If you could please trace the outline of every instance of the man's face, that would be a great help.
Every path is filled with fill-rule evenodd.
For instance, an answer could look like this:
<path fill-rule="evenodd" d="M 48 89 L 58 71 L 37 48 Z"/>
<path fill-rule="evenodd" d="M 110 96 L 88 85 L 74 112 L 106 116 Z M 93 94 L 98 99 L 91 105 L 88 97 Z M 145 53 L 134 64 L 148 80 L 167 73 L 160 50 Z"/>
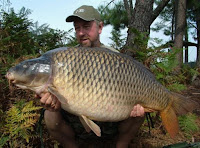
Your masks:
<path fill-rule="evenodd" d="M 102 22 L 98 23 L 94 21 L 85 21 L 81 19 L 77 19 L 74 21 L 74 25 L 76 33 L 76 37 L 80 45 L 84 47 L 96 47 L 100 46 L 100 44 L 99 35 L 101 34 L 103 26 L 103 23 Z"/>

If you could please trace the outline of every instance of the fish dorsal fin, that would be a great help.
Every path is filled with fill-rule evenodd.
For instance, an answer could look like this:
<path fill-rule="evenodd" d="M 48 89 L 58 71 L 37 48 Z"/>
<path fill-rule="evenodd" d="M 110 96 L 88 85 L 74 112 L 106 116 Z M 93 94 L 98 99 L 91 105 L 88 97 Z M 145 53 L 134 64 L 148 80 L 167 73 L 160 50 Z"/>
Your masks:
<path fill-rule="evenodd" d="M 68 103 L 67 99 L 58 92 L 55 87 L 50 87 L 49 85 L 48 90 L 49 92 L 53 94 L 53 95 L 57 97 L 58 100 L 63 104 L 68 104 Z"/>
<path fill-rule="evenodd" d="M 87 116 L 81 115 L 80 118 L 80 120 L 87 132 L 90 132 L 92 130 L 97 136 L 101 137 L 101 131 L 100 127 L 91 120 L 86 117 Z"/>

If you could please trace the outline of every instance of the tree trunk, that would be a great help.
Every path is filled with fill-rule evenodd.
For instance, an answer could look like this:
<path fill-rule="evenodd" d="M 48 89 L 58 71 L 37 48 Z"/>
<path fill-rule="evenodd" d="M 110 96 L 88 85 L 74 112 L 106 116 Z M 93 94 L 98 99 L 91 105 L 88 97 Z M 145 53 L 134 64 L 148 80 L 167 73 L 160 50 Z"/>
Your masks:
<path fill-rule="evenodd" d="M 125 47 L 125 53 L 130 55 L 133 56 L 137 52 L 135 51 L 139 51 L 143 49 L 146 49 L 149 35 L 150 31 L 150 27 L 153 22 L 157 17 L 170 0 L 162 0 L 155 10 L 153 12 L 153 8 L 154 0 L 136 0 L 135 6 L 134 10 L 133 7 L 132 0 L 124 0 L 124 5 L 127 12 L 128 18 L 128 34 Z"/>
<path fill-rule="evenodd" d="M 172 16 L 171 27 L 172 25 L 171 30 L 171 36 L 170 34 L 171 38 L 171 41 L 174 41 L 174 36 L 175 32 L 174 34 L 175 26 L 175 0 L 172 1 L 173 5 L 172 4 L 173 10 L 172 8 L 173 11 Z M 169 47 L 168 52 L 170 52 L 171 48 L 170 49 Z M 171 46 L 170 45 L 170 47 L 171 47 Z"/>
<path fill-rule="evenodd" d="M 144 42 L 144 44 L 142 43 L 143 39 L 139 37 L 144 37 L 144 41 L 149 35 L 150 31 L 150 23 L 151 16 L 153 9 L 153 0 L 136 0 L 135 8 L 133 14 L 134 12 L 134 14 L 130 20 L 128 30 L 128 34 L 126 43 L 126 47 L 129 49 L 133 49 L 135 52 L 138 51 L 142 50 L 143 47 L 142 46 L 146 44 Z M 130 54 L 129 52 L 128 54 Z"/>
<path fill-rule="evenodd" d="M 175 26 L 174 23 L 175 25 L 175 0 L 174 0 L 172 1 L 173 5 L 172 4 L 173 10 L 172 21 L 171 34 L 171 40 L 174 41 L 174 35 L 175 33 L 174 32 L 175 28 L 174 30 Z"/>
<path fill-rule="evenodd" d="M 200 68 L 200 8 L 198 8 L 196 12 L 196 18 L 197 32 L 197 67 Z"/>
<path fill-rule="evenodd" d="M 185 63 L 188 63 L 188 49 L 189 47 L 186 43 L 185 48 L 185 61 L 184 59 Z M 187 22 L 186 22 L 185 35 L 185 42 L 188 43 L 188 29 Z"/>
<path fill-rule="evenodd" d="M 183 38 L 185 26 L 186 14 L 186 0 L 176 0 L 175 3 L 175 36 L 174 45 L 174 49 L 179 49 L 183 48 Z M 180 72 L 183 61 L 183 52 L 179 52 L 176 57 L 177 57 L 178 62 L 177 71 L 178 72 Z"/>

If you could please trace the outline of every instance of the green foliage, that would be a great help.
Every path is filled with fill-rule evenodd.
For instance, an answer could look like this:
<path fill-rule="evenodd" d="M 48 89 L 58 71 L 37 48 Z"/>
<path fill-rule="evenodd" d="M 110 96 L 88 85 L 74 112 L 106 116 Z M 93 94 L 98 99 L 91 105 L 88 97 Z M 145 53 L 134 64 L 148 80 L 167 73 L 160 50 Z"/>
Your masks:
<path fill-rule="evenodd" d="M 2 16 L 1 13 L 1 12 L 6 11 L 7 12 L 11 4 L 10 0 L 1 0 L 0 3 L 0 20 Z"/>
<path fill-rule="evenodd" d="M 174 16 L 175 12 L 174 7 L 174 0 L 173 0 L 171 1 L 170 1 L 160 14 L 159 17 L 160 20 L 156 23 L 155 23 L 154 27 L 151 28 L 152 31 L 158 32 L 162 30 L 164 34 L 164 35 L 173 37 L 170 39 L 172 40 L 173 38 L 175 28 L 174 30 L 175 25 L 174 27 L 175 21 Z M 159 0 L 160 1 L 156 1 L 157 6 L 161 1 Z"/>
<path fill-rule="evenodd" d="M 15 12 L 13 8 L 8 11 L 8 12 L 1 10 L 0 11 L 0 47 L 0 73 L 3 77 L 4 76 L 9 68 L 15 64 L 12 63 L 16 63 L 16 59 L 20 58 L 25 55 L 32 55 L 35 57 L 39 54 L 41 54 L 51 49 L 64 46 L 67 44 L 72 46 L 77 43 L 77 42 L 74 36 L 70 35 L 72 29 L 67 32 L 55 29 L 49 28 L 48 24 L 44 24 L 40 26 L 39 27 L 38 22 L 34 23 L 30 20 L 28 19 L 28 15 L 32 12 L 28 9 L 23 8 L 17 13 Z M 6 80 L 1 78 L 0 82 L 4 82 Z"/>
<path fill-rule="evenodd" d="M 0 130 L 1 136 L 0 143 L 0 147 L 6 146 L 9 147 L 17 147 L 22 146 L 26 143 L 29 143 L 29 139 L 37 137 L 34 134 L 34 129 L 33 125 L 35 125 L 38 119 L 39 115 L 39 114 L 36 112 L 42 108 L 34 106 L 33 101 L 27 102 L 23 101 L 25 100 L 20 100 L 22 101 L 17 102 L 7 111 L 5 113 L 1 112 L 1 124 Z"/>
<path fill-rule="evenodd" d="M 128 24 L 128 20 L 127 13 L 125 9 L 122 1 L 117 2 L 119 3 L 115 3 L 115 5 L 110 7 L 106 7 L 103 5 L 99 6 L 98 9 L 101 14 L 101 17 L 104 23 L 104 25 L 111 25 L 113 26 L 115 30 L 119 31 L 120 29 L 124 29 Z"/>
<path fill-rule="evenodd" d="M 134 58 L 138 59 L 137 60 L 142 62 L 149 57 L 151 52 L 153 52 L 153 49 L 149 48 L 147 50 L 148 40 L 149 40 L 148 33 L 146 32 L 141 32 L 134 28 L 131 28 L 131 33 L 135 34 L 134 35 L 133 39 L 132 40 L 132 45 L 134 46 L 134 50 L 133 48 L 132 50 L 133 47 L 129 47 L 131 48 L 132 52 L 134 52 Z"/>
<path fill-rule="evenodd" d="M 184 82 L 185 78 L 183 74 L 178 74 L 174 72 L 178 63 L 177 64 L 176 56 L 176 52 L 172 52 L 172 51 L 167 53 L 166 51 L 162 50 L 158 52 L 154 55 L 155 57 L 153 65 L 151 62 L 151 67 L 150 67 L 152 71 L 156 76 L 156 78 L 159 82 L 165 86 L 170 90 L 175 91 L 180 91 L 186 88 Z"/>
<path fill-rule="evenodd" d="M 173 84 L 167 86 L 168 89 L 176 92 L 179 92 L 186 89 L 186 85 L 182 84 L 178 82 L 174 82 Z"/>
<path fill-rule="evenodd" d="M 194 114 L 190 113 L 190 114 L 182 116 L 179 117 L 179 124 L 182 131 L 184 131 L 184 134 L 189 137 L 194 133 L 198 132 L 200 130 L 197 124 L 196 123 L 197 116 Z"/>
<path fill-rule="evenodd" d="M 151 30 L 154 31 L 159 32 L 157 31 L 163 30 L 165 35 L 168 36 L 173 36 L 174 34 L 175 26 L 175 11 L 174 4 L 175 0 L 173 0 L 168 3 L 168 4 L 160 14 L 159 16 L 160 20 L 160 21 L 155 24 L 155 27 L 152 27 Z M 200 10 L 200 1 L 196 0 L 188 0 L 187 3 L 186 18 L 187 16 L 187 25 L 188 29 L 193 28 L 195 30 L 196 30 L 195 23 L 199 14 L 198 10 Z M 161 2 L 160 0 L 157 0 L 156 3 L 157 4 Z M 191 33 L 195 38 L 196 34 L 195 32 L 195 36 L 192 31 Z"/>
<path fill-rule="evenodd" d="M 68 43 L 70 43 L 75 40 L 70 34 L 72 31 L 72 29 L 71 28 L 68 32 L 56 29 L 49 28 L 49 25 L 45 24 L 44 24 L 40 26 L 39 25 L 38 22 L 34 23 L 30 29 L 32 34 L 32 37 L 34 41 L 34 51 L 38 52 L 42 52 L 43 53 L 49 50 L 56 48 L 65 46 Z"/>
<path fill-rule="evenodd" d="M 30 14 L 30 10 L 25 10 L 27 9 L 23 8 L 18 12 L 20 13 L 15 13 L 14 9 L 10 9 L 9 13 L 5 12 L 2 12 L 2 18 L 0 26 L 0 53 L 1 51 L 0 56 L 4 56 L 2 55 L 7 54 L 13 55 L 13 57 L 19 57 L 20 55 L 27 54 L 31 54 L 34 52 L 30 49 L 32 49 L 32 42 L 31 34 L 29 30 L 29 26 L 33 23 L 32 22 L 28 20 L 27 16 Z"/>
<path fill-rule="evenodd" d="M 41 53 L 45 52 L 51 49 L 64 46 L 67 44 L 67 41 L 70 41 L 70 45 L 73 41 L 74 43 L 76 42 L 75 38 L 71 35 L 70 36 L 71 30 L 67 32 L 56 29 L 49 28 L 48 24 L 44 24 L 40 26 L 39 27 L 38 22 L 34 23 L 30 20 L 29 21 L 28 16 L 31 12 L 30 10 L 23 7 L 18 13 L 15 12 L 13 8 L 12 8 L 7 12 L 3 11 L 1 12 L 2 16 L 0 22 L 0 57 L 4 57 L 5 55 L 9 55 L 13 58 L 18 58 L 22 55 L 32 54 L 34 55 L 40 52 Z"/>
<path fill-rule="evenodd" d="M 197 72 L 196 70 L 192 68 L 187 65 L 182 65 L 181 73 L 177 74 L 175 70 L 177 66 L 178 62 L 177 61 L 176 56 L 178 52 L 182 51 L 182 49 L 173 49 L 173 50 L 165 48 L 165 50 L 163 46 L 159 46 L 161 47 L 156 47 L 150 48 L 143 52 L 141 51 L 139 51 L 140 57 L 145 65 L 150 68 L 151 71 L 155 74 L 156 78 L 159 82 L 170 90 L 173 91 L 178 92 L 182 90 L 186 89 L 186 84 L 188 84 L 191 82 L 192 78 Z"/>
<path fill-rule="evenodd" d="M 187 17 L 189 20 L 190 21 L 195 22 L 196 21 L 195 18 L 196 20 L 195 16 L 200 14 L 198 14 L 198 10 L 200 9 L 200 1 L 196 0 L 189 0 L 191 1 L 187 1 L 187 6 L 188 10 L 187 13 Z M 195 26 L 190 26 L 193 27 Z"/>
<path fill-rule="evenodd" d="M 73 30 L 73 28 L 69 30 L 68 31 L 68 35 L 67 33 L 66 39 L 67 45 L 66 43 L 67 47 L 71 47 L 75 46 L 79 44 L 74 33 L 74 35 L 71 35 L 71 34 Z"/>
<path fill-rule="evenodd" d="M 110 46 L 118 50 L 122 49 L 122 48 L 125 44 L 125 42 L 126 38 L 122 38 L 122 36 L 120 32 L 120 31 L 113 29 L 111 33 L 112 35 L 113 36 L 109 38 L 114 42 L 110 44 Z"/>
<path fill-rule="evenodd" d="M 179 125 L 181 130 L 186 137 L 188 137 L 188 139 L 191 139 L 191 136 L 200 131 L 200 128 L 196 122 L 196 121 L 198 117 L 197 115 L 192 113 L 187 113 L 189 114 L 183 115 L 178 117 Z M 158 113 L 154 112 L 152 114 L 151 112 L 151 117 L 155 125 L 156 125 L 157 121 L 160 123 L 161 121 L 161 119 Z M 146 130 L 148 130 L 148 127 L 147 126 L 143 126 L 145 127 L 141 127 L 144 128 Z M 145 118 L 145 122 L 143 123 L 147 124 L 147 118 Z"/>
<path fill-rule="evenodd" d="M 39 52 L 42 53 L 48 50 L 59 47 L 64 46 L 68 43 L 72 45 L 77 43 L 75 37 L 70 34 L 72 30 L 70 30 L 67 32 L 55 29 L 49 28 L 49 26 L 45 24 L 39 26 L 38 23 L 34 23 L 28 19 L 28 15 L 30 14 L 30 10 L 25 10 L 27 9 L 23 8 L 17 13 L 12 9 L 6 12 L 7 11 L 0 10 L 0 59 L 0 78 L 0 82 L 2 87 L 0 91 L 5 93 L 1 95 L 3 96 L 8 95 L 6 92 L 8 92 L 8 83 L 4 76 L 10 67 L 14 65 L 20 61 L 27 59 L 27 57 L 32 58 L 38 56 Z M 0 107 L 0 147 L 25 147 L 29 146 L 30 139 L 37 137 L 35 134 L 34 126 L 37 121 L 39 115 L 37 112 L 41 107 L 35 107 L 32 101 L 30 102 L 20 101 L 13 105 L 8 111 L 4 112 L 2 104 Z"/>

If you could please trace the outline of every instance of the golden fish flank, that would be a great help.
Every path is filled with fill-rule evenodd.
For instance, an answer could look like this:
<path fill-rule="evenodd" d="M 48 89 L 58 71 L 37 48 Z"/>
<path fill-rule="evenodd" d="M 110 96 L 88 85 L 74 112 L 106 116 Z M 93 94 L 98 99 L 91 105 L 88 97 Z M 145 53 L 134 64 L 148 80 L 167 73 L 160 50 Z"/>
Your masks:
<path fill-rule="evenodd" d="M 159 83 L 156 80 L 152 73 L 149 72 L 143 65 L 132 58 L 126 55 L 109 51 L 107 49 L 97 48 L 83 48 L 75 47 L 73 48 L 62 48 L 49 51 L 39 58 L 31 61 L 23 62 L 35 64 L 33 63 L 49 64 L 52 69 L 48 71 L 44 74 L 44 78 L 40 80 L 39 78 L 31 79 L 26 74 L 35 73 L 35 77 L 41 77 L 41 73 L 37 75 L 37 72 L 27 66 L 27 71 L 32 71 L 27 73 L 23 72 L 23 78 L 20 70 L 23 69 L 23 63 L 10 70 L 7 75 L 8 80 L 24 79 L 22 84 L 19 85 L 34 84 L 30 81 L 41 80 L 37 84 L 48 86 L 48 90 L 58 98 L 62 104 L 62 108 L 80 117 L 80 119 L 86 129 L 90 128 L 94 131 L 96 135 L 100 136 L 100 128 L 91 120 L 104 121 L 120 121 L 128 118 L 133 106 L 138 103 L 144 107 L 146 111 L 159 111 L 164 125 L 169 134 L 173 137 L 178 133 L 178 122 L 176 114 L 179 115 L 195 109 L 198 105 L 193 101 L 177 94 L 170 92 Z M 34 88 L 29 85 L 28 88 L 37 92 L 41 92 L 36 89 L 40 87 Z M 47 76 L 49 73 L 49 79 Z M 14 82 L 20 82 L 19 80 Z"/>
<path fill-rule="evenodd" d="M 86 69 L 87 72 L 88 70 L 88 74 L 89 74 L 91 78 L 95 76 L 95 71 L 92 71 L 91 67 L 90 69 Z M 87 97 L 89 96 L 87 95 L 92 95 L 93 90 L 92 92 L 93 88 L 89 88 L 91 89 L 88 89 L 88 93 L 83 93 L 81 94 L 86 94 L 86 96 L 84 97 L 83 95 L 83 98 Z M 85 84 L 83 80 L 84 85 L 87 87 L 87 88 L 91 86 L 86 86 L 90 84 L 88 83 L 92 83 L 91 82 L 85 79 Z M 68 79 L 71 79 L 73 77 L 73 81 L 76 82 L 77 80 L 76 81 L 77 75 L 75 75 L 71 74 L 74 76 L 71 76 L 69 75 L 70 78 Z M 87 62 L 88 65 L 91 66 L 92 66 L 92 60 L 91 62 Z M 97 85 L 97 88 L 101 86 L 99 85 Z M 82 88 L 77 87 L 79 88 L 80 91 Z M 104 66 L 103 69 L 106 69 L 104 67 L 106 66 Z M 107 74 L 106 72 L 105 77 Z M 81 60 L 80 63 L 82 62 Z M 83 67 L 82 65 L 81 67 Z M 77 83 L 76 85 L 78 85 Z"/>
<path fill-rule="evenodd" d="M 111 73 L 114 73 L 114 71 L 109 71 L 102 73 L 100 73 L 99 77 L 100 82 L 98 81 L 98 82 L 94 80 L 97 80 L 99 79 L 92 79 L 94 77 L 96 77 L 96 75 L 92 69 L 96 68 L 91 66 L 95 65 L 94 64 L 94 59 L 98 59 L 98 57 L 96 57 L 91 60 L 89 62 L 88 57 L 85 61 L 86 61 L 85 64 L 83 60 L 83 62 L 85 67 L 84 70 L 88 72 L 86 73 L 85 74 L 83 70 L 82 72 L 84 77 L 86 77 L 85 82 L 83 81 L 85 88 L 87 88 L 91 87 L 90 81 L 91 81 L 100 85 L 98 85 L 94 84 L 100 89 L 107 90 L 104 88 L 108 87 L 102 83 L 108 83 L 107 80 L 109 81 L 109 79 L 106 78 L 111 78 Z M 68 60 L 71 61 L 69 68 L 71 64 L 74 69 L 71 74 L 68 74 L 68 80 L 71 80 L 72 78 L 72 81 L 69 81 L 69 82 L 65 80 L 66 83 L 70 83 L 74 87 L 77 85 L 78 87 L 77 80 L 78 77 L 81 78 L 79 72 L 79 76 L 78 76 L 75 74 L 78 67 L 74 67 L 75 66 L 74 63 L 75 65 L 76 59 L 75 61 L 75 56 L 70 56 L 70 60 Z M 106 64 L 110 64 L 109 63 L 107 59 L 109 59 L 107 55 L 100 55 L 100 59 L 98 60 L 102 62 L 98 65 L 103 64 L 105 64 L 101 66 L 101 70 L 104 71 L 107 69 L 107 70 L 111 70 L 111 67 L 107 68 L 109 67 L 106 67 Z M 94 96 L 91 90 L 93 89 L 89 89 L 87 90 L 83 90 L 85 91 L 81 94 L 86 94 L 82 97 L 84 98 L 87 97 Z M 120 79 L 120 75 L 115 75 L 116 79 L 116 84 L 117 86 L 120 81 L 122 81 L 123 76 Z M 118 91 L 120 91 L 120 88 L 118 87 L 116 88 L 114 88 Z M 59 78 L 62 77 L 63 74 L 61 74 L 57 77 Z M 119 70 L 117 71 L 120 73 L 123 71 Z M 81 91 L 83 88 L 77 88 Z M 113 82 L 110 79 L 110 81 L 112 84 Z M 87 93 L 83 93 L 86 91 L 88 91 Z M 119 65 L 120 64 L 117 64 L 117 68 Z M 59 58 L 59 60 L 63 60 L 60 58 Z M 87 62 L 87 66 L 86 68 L 86 64 Z M 66 79 L 66 76 L 65 78 L 62 79 Z M 103 56 L 105 58 L 102 58 Z M 89 58 L 90 59 L 92 59 L 93 58 Z M 98 70 L 99 69 L 95 70 L 98 71 Z M 88 79 L 89 76 L 90 79 Z M 103 79 L 100 78 L 103 77 Z M 114 70 L 113 67 L 112 69 Z M 58 61 L 60 62 L 62 61 Z M 120 96 L 119 94 L 118 96 Z M 71 85 L 70 86 L 71 88 Z M 104 97 L 103 98 L 104 100 Z"/>

